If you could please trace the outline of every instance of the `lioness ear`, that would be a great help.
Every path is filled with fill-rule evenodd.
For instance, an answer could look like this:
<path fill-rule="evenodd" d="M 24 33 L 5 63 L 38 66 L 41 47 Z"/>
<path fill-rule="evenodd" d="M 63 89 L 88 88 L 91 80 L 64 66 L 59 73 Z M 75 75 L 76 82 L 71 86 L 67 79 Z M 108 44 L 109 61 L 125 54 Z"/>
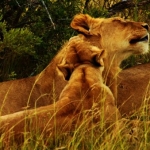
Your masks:
<path fill-rule="evenodd" d="M 101 51 L 93 54 L 92 57 L 93 64 L 96 66 L 104 66 L 103 58 L 105 57 L 105 52 L 102 48 Z"/>
<path fill-rule="evenodd" d="M 70 64 L 71 65 L 67 64 L 64 64 L 66 65 L 59 65 L 57 66 L 60 72 L 61 71 L 63 73 L 65 80 L 69 80 L 74 68 L 74 66 Z"/>
<path fill-rule="evenodd" d="M 94 28 L 97 27 L 99 24 L 100 26 L 100 19 L 93 18 L 90 16 L 86 14 L 77 14 L 79 15 L 75 15 L 71 23 L 71 27 L 76 30 L 80 33 L 87 35 L 91 35 L 95 33 L 94 32 L 92 29 L 96 29 Z"/>
<path fill-rule="evenodd" d="M 71 27 L 81 33 L 88 35 L 90 34 L 89 30 L 89 26 L 88 23 L 91 18 L 89 15 L 82 14 L 78 14 L 76 15 L 75 15 L 71 23 Z"/>

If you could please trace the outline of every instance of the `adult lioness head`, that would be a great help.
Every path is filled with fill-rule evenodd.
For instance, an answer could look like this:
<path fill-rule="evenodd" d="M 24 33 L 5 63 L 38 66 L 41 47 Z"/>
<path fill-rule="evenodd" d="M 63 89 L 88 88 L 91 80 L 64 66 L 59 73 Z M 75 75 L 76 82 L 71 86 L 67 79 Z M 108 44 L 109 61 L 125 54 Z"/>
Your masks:
<path fill-rule="evenodd" d="M 127 21 L 119 17 L 103 19 L 105 18 L 93 18 L 88 15 L 80 14 L 75 16 L 71 23 L 71 27 L 76 30 L 83 35 L 83 37 L 86 41 L 90 41 L 92 44 L 97 46 L 101 48 L 107 49 L 108 55 L 112 55 L 112 53 L 116 53 L 118 55 L 123 56 L 122 60 L 123 59 L 131 54 L 138 54 L 145 53 L 148 51 L 148 47 L 149 33 L 148 35 L 149 26 L 145 23 L 139 22 Z"/>
<path fill-rule="evenodd" d="M 140 22 L 128 21 L 118 17 L 112 18 L 92 18 L 91 16 L 83 14 L 79 14 L 74 17 L 74 18 L 71 23 L 71 27 L 76 30 L 80 33 L 80 38 L 84 39 L 85 41 L 89 41 L 91 44 L 103 49 L 105 49 L 107 57 L 104 60 L 105 68 L 104 72 L 104 76 L 107 81 L 106 80 L 107 85 L 109 85 L 114 94 L 116 93 L 115 83 L 116 78 L 115 77 L 118 72 L 118 69 L 122 60 L 133 54 L 140 54 L 148 52 L 148 48 L 149 34 L 148 35 L 149 26 L 145 23 Z"/>

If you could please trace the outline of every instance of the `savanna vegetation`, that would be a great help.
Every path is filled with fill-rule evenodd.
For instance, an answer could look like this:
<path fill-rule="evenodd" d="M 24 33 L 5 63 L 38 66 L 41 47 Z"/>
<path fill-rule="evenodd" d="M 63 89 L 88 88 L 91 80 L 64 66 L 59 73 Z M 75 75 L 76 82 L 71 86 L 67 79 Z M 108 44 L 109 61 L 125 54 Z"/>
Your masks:
<path fill-rule="evenodd" d="M 1 0 L 0 3 L 0 81 L 3 81 L 21 78 L 35 75 L 41 71 L 50 61 L 58 51 L 65 41 L 76 34 L 76 32 L 70 28 L 70 22 L 74 15 L 78 13 L 87 13 L 95 17 L 105 17 L 120 16 L 127 19 L 146 22 L 150 24 L 150 0 L 83 0 L 7 0 Z M 90 128 L 86 125 L 87 119 L 75 131 L 67 134 L 60 135 L 54 138 L 46 137 L 37 131 L 36 133 L 24 133 L 25 140 L 23 144 L 16 143 L 12 138 L 5 141 L 3 141 L 3 136 L 0 137 L 0 149 L 8 149 L 17 150 L 15 149 L 30 150 L 32 149 L 37 150 L 63 150 L 97 150 L 101 149 L 108 150 L 116 150 L 139 149 L 146 150 L 150 148 L 150 133 L 149 122 L 145 122 L 150 119 L 147 117 L 139 119 L 144 122 L 139 123 L 138 121 L 133 122 L 123 121 L 125 125 L 120 125 L 122 128 L 111 133 L 108 128 L 106 131 L 102 120 L 100 124 L 94 125 Z M 150 53 L 138 56 L 132 56 L 121 64 L 123 68 L 133 66 L 140 63 L 150 62 Z M 147 107 L 145 107 L 138 113 L 145 114 Z"/>

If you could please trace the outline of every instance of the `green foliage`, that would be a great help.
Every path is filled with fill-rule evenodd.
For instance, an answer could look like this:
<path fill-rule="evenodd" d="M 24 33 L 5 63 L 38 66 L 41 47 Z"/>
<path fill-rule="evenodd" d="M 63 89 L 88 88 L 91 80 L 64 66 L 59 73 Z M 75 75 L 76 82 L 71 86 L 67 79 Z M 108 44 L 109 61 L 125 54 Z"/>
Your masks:
<path fill-rule="evenodd" d="M 4 41 L 0 41 L 0 52 L 6 51 L 5 50 L 5 48 L 9 49 L 11 52 L 12 53 L 16 53 L 20 55 L 25 53 L 30 55 L 34 55 L 35 53 L 35 46 L 39 45 L 41 43 L 41 39 L 40 38 L 35 36 L 31 31 L 28 31 L 30 30 L 26 28 L 18 29 L 11 29 L 8 31 L 6 30 L 6 26 L 5 21 L 3 24 L 1 21 L 0 26 L 0 28 L 3 34 L 4 39 L 2 40 Z"/>
<path fill-rule="evenodd" d="M 74 33 L 70 27 L 70 22 L 72 18 L 75 14 L 80 12 L 79 0 L 75 1 L 70 1 L 66 0 L 62 1 L 56 1 L 52 2 L 48 0 L 44 0 L 45 6 L 43 5 L 41 1 L 34 1 L 29 3 L 28 1 L 19 1 L 21 0 L 8 2 L 4 0 L 1 2 L 0 10 L 2 16 L 0 28 L 4 37 L 3 41 L 0 41 L 0 79 L 1 81 L 9 79 L 9 75 L 12 71 L 16 73 L 16 78 L 20 78 L 36 74 L 40 72 L 50 61 L 58 51 L 65 41 L 67 41 Z M 55 26 L 55 30 L 51 22 L 50 18 L 46 10 L 47 9 L 52 18 Z M 21 69 L 23 65 L 25 69 Z"/>
<path fill-rule="evenodd" d="M 7 30 L 7 27 L 6 22 L 0 22 L 0 26 L 1 32 L 3 35 L 3 40 L 0 41 L 0 59 L 1 73 L 2 75 L 1 80 L 5 79 L 6 80 L 10 79 L 14 79 L 14 77 L 18 77 L 17 76 L 15 68 L 15 61 L 20 59 L 17 59 L 26 55 L 27 57 L 27 55 L 31 57 L 32 56 L 33 58 L 36 57 L 36 53 L 35 48 L 37 46 L 42 42 L 40 38 L 36 36 L 27 28 L 13 28 L 9 30 Z M 12 72 L 16 75 L 12 78 L 9 76 L 12 76 Z M 22 66 L 20 66 L 21 68 L 22 70 Z"/>

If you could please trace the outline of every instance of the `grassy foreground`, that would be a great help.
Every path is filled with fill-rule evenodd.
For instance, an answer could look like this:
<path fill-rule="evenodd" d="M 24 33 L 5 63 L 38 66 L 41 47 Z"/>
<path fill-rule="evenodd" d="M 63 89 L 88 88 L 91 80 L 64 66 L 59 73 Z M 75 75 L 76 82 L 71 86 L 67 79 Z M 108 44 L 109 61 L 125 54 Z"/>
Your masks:
<path fill-rule="evenodd" d="M 0 141 L 0 149 L 3 150 L 149 150 L 150 148 L 150 123 L 148 114 L 148 109 L 146 104 L 144 104 L 140 111 L 135 113 L 131 118 L 126 119 L 124 118 L 112 124 L 108 127 L 106 127 L 104 123 L 103 118 L 97 123 L 96 124 L 92 123 L 92 116 L 88 118 L 86 116 L 83 120 L 81 124 L 77 127 L 75 127 L 75 130 L 67 133 L 57 133 L 52 138 L 50 134 L 45 136 L 42 131 L 40 133 L 37 128 L 37 130 L 29 133 L 24 131 L 24 139 L 25 139 L 23 143 L 19 143 L 9 134 L 8 138 L 6 133 L 1 134 Z M 90 126 L 89 124 L 90 121 Z"/>

